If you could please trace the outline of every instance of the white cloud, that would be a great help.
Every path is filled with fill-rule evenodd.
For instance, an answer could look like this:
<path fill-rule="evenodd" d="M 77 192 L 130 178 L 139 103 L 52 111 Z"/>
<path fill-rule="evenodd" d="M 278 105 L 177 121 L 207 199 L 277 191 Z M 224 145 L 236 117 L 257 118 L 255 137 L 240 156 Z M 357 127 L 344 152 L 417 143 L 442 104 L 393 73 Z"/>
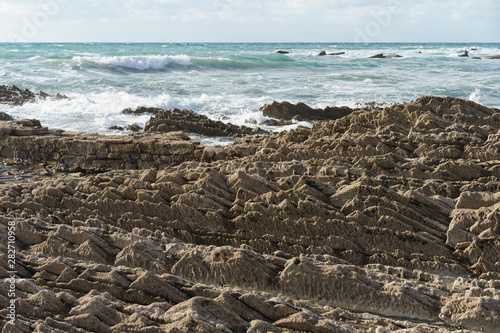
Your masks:
<path fill-rule="evenodd" d="M 456 35 L 459 40 L 465 29 L 474 30 L 476 36 L 482 36 L 481 29 L 488 31 L 492 36 L 494 31 L 499 31 L 500 0 L 422 0 L 418 1 L 402 0 L 386 0 L 380 1 L 362 0 L 211 0 L 66 0 L 67 4 L 62 6 L 57 14 L 50 17 L 52 38 L 56 40 L 62 35 L 71 37 L 71 27 L 74 27 L 74 36 L 86 36 L 87 41 L 98 39 L 105 34 L 107 39 L 126 40 L 134 33 L 140 36 L 156 34 L 165 39 L 161 31 L 173 31 L 176 38 L 187 40 L 197 40 L 225 36 L 250 36 L 254 40 L 293 40 L 301 39 L 351 41 L 354 29 L 365 27 L 381 13 L 400 3 L 400 10 L 392 12 L 390 24 L 382 30 L 376 41 L 404 40 L 408 39 L 424 41 L 435 38 L 440 32 L 445 36 Z M 23 20 L 28 19 L 45 3 L 58 0 L 31 1 L 27 0 L 0 0 L 0 40 L 4 40 L 6 31 L 22 24 Z"/>

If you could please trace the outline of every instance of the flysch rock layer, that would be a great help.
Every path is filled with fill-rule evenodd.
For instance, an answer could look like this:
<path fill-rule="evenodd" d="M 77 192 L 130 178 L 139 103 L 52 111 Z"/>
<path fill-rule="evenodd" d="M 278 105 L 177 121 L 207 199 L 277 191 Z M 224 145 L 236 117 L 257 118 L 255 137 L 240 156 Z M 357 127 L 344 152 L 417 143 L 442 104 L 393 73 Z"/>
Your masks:
<path fill-rule="evenodd" d="M 337 120 L 315 122 L 311 128 L 301 128 L 267 137 L 249 135 L 226 147 L 202 147 L 187 140 L 154 134 L 120 139 L 132 141 L 123 146 L 146 147 L 151 151 L 168 146 L 157 156 L 172 155 L 171 142 L 181 142 L 188 153 L 174 155 L 178 158 L 156 165 L 127 164 L 126 170 L 111 165 L 112 170 L 96 174 L 66 173 L 24 178 L 0 185 L 0 291 L 0 322 L 6 332 L 499 332 L 500 322 L 500 180 L 500 112 L 469 101 L 428 96 L 410 103 L 371 110 L 357 110 Z M 84 139 L 88 147 L 80 153 L 114 147 L 116 142 L 101 143 L 101 137 L 85 138 L 88 134 L 57 135 L 46 129 L 4 122 L 11 132 L 2 134 L 2 154 L 11 157 L 16 142 L 23 142 L 24 148 L 16 145 L 24 160 L 39 161 L 52 157 L 37 155 L 48 142 L 54 147 L 78 147 Z M 8 323 L 8 282 L 7 227 L 16 224 L 16 322 Z M 33 132 L 20 136 L 17 128 Z M 127 155 L 117 149 L 118 160 Z"/>

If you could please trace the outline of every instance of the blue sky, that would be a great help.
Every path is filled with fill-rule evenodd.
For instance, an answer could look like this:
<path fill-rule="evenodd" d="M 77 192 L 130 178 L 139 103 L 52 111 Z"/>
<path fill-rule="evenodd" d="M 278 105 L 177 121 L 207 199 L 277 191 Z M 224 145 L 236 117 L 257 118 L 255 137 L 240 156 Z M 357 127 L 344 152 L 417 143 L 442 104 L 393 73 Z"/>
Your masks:
<path fill-rule="evenodd" d="M 384 0 L 380 1 L 358 0 L 158 0 L 0 0 L 0 41 L 61 42 L 272 42 L 396 42 L 500 42 L 500 0 L 494 0 Z"/>

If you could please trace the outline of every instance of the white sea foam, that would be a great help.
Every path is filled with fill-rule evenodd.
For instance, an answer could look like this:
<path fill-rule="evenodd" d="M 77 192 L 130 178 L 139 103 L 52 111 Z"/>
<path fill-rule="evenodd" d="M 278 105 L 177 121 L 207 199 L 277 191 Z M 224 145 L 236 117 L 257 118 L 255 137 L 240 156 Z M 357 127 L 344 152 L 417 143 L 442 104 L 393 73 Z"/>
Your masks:
<path fill-rule="evenodd" d="M 4 110 L 17 119 L 26 118 L 35 118 L 40 120 L 44 126 L 73 131 L 96 132 L 106 134 L 109 127 L 114 125 L 123 126 L 135 123 L 143 127 L 151 115 L 132 116 L 123 114 L 122 110 L 129 108 L 135 109 L 140 106 L 167 108 L 180 107 L 178 101 L 172 99 L 170 95 L 164 94 L 153 97 L 142 97 L 125 92 L 107 91 L 109 92 L 98 93 L 69 95 L 70 99 L 41 101 L 38 103 L 30 103 Z"/>
<path fill-rule="evenodd" d="M 90 56 L 79 57 L 74 57 L 73 60 L 81 62 L 82 61 L 87 61 L 99 64 L 109 65 L 140 70 L 154 69 L 159 70 L 164 69 L 169 63 L 175 63 L 184 66 L 192 65 L 191 58 L 186 55 L 176 55 L 172 56 L 166 55 L 147 55 L 145 56 L 100 56 L 96 57 Z"/>
<path fill-rule="evenodd" d="M 474 92 L 472 92 L 468 98 L 470 100 L 479 104 L 481 95 L 480 94 L 480 90 L 476 87 Z"/>

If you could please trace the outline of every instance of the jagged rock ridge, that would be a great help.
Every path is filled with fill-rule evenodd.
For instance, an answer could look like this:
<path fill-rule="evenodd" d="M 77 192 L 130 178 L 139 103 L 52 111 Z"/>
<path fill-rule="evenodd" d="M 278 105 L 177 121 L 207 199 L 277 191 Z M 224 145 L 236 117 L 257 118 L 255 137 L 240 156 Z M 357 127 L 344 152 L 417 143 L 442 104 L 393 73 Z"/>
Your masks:
<path fill-rule="evenodd" d="M 471 331 L 498 332 L 500 313 L 499 273 L 500 190 L 500 111 L 459 99 L 427 96 L 410 103 L 371 110 L 357 110 L 338 120 L 314 122 L 312 129 L 302 127 L 268 137 L 250 136 L 226 147 L 198 147 L 198 152 L 170 165 L 144 170 L 115 170 L 96 175 L 68 174 L 3 184 L 0 189 L 1 244 L 5 244 L 7 222 L 16 221 L 18 246 L 18 331 L 107 332 L 389 332 L 393 331 L 432 332 Z"/>

